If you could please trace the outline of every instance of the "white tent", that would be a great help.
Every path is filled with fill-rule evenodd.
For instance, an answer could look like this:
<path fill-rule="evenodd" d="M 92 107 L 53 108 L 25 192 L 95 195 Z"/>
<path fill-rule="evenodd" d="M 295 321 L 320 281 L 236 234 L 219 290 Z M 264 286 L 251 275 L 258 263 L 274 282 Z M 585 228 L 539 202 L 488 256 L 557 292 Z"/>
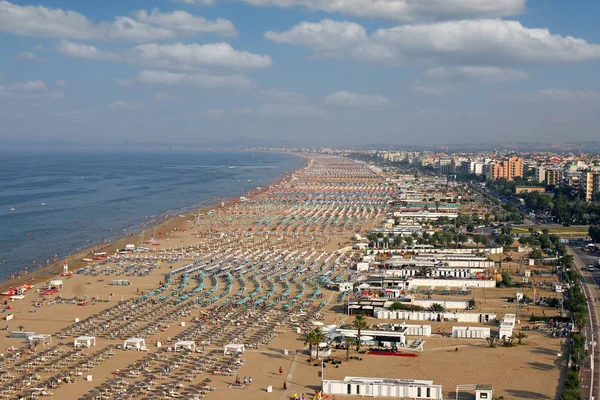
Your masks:
<path fill-rule="evenodd" d="M 224 355 L 225 355 L 233 353 L 244 353 L 245 351 L 245 346 L 242 344 L 234 344 L 232 343 L 225 346 L 224 347 Z"/>
<path fill-rule="evenodd" d="M 29 336 L 28 339 L 30 343 L 40 343 L 45 346 L 46 344 L 51 345 L 52 343 L 52 336 L 49 334 L 37 334 L 35 335 Z"/>
<path fill-rule="evenodd" d="M 179 341 L 175 343 L 175 351 L 177 351 L 179 349 L 187 349 L 191 351 L 195 351 L 196 345 L 194 341 Z"/>
<path fill-rule="evenodd" d="M 142 338 L 130 338 L 124 341 L 124 349 L 130 349 L 141 350 L 146 349 L 145 340 Z"/>
<path fill-rule="evenodd" d="M 96 337 L 94 336 L 81 336 L 74 339 L 74 347 L 78 348 L 81 347 L 89 347 L 96 346 Z"/>

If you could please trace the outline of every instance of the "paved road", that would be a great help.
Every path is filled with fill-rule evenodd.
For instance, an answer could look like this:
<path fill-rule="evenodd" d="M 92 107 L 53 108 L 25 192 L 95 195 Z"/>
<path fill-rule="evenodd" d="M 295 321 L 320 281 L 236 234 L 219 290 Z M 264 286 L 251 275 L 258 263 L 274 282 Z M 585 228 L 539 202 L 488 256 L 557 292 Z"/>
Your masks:
<path fill-rule="evenodd" d="M 598 399 L 598 390 L 600 382 L 600 352 L 598 347 L 595 343 L 600 342 L 598 334 L 600 332 L 598 323 L 600 320 L 598 317 L 598 304 L 596 301 L 600 295 L 599 287 L 600 279 L 600 267 L 591 273 L 585 270 L 588 264 L 580 258 L 580 254 L 584 257 L 589 257 L 589 254 L 581 250 L 581 245 L 574 244 L 570 244 L 570 248 L 576 256 L 574 260 L 576 267 L 582 271 L 583 279 L 583 289 L 588 299 L 588 316 L 586 326 L 584 333 L 587 339 L 588 346 L 588 350 L 591 356 L 585 361 L 582 370 L 582 391 L 585 399 L 590 400 Z"/>

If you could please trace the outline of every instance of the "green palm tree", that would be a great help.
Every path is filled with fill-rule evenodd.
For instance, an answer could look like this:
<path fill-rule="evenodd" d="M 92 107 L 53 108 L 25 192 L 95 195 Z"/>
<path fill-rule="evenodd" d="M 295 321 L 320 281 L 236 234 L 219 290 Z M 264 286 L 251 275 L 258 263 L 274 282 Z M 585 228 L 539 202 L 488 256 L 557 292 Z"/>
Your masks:
<path fill-rule="evenodd" d="M 356 342 L 355 338 L 347 336 L 344 337 L 344 341 L 346 344 L 347 350 L 346 359 L 349 360 L 349 354 L 350 348 L 353 344 L 357 343 Z"/>
<path fill-rule="evenodd" d="M 312 349 L 315 344 L 315 336 L 314 331 L 311 331 L 306 334 L 306 338 L 304 344 L 309 346 L 309 360 L 312 361 Z M 318 346 L 318 341 L 317 344 Z"/>
<path fill-rule="evenodd" d="M 324 331 L 319 327 L 318 327 L 314 329 L 312 333 L 313 333 L 314 340 L 317 347 L 317 360 L 319 357 L 320 343 L 326 340 L 326 337 Z"/>
<path fill-rule="evenodd" d="M 522 344 L 522 340 L 526 339 L 528 336 L 528 335 L 522 332 L 517 332 L 519 333 L 514 333 L 513 336 L 514 339 L 517 339 L 518 343 L 518 344 Z"/>
<path fill-rule="evenodd" d="M 361 350 L 360 349 L 360 345 L 361 333 L 362 330 L 367 328 L 368 324 L 367 323 L 366 317 L 362 314 L 359 313 L 355 315 L 355 318 L 352 324 L 355 329 L 357 329 L 357 343 L 356 341 L 357 351 Z"/>

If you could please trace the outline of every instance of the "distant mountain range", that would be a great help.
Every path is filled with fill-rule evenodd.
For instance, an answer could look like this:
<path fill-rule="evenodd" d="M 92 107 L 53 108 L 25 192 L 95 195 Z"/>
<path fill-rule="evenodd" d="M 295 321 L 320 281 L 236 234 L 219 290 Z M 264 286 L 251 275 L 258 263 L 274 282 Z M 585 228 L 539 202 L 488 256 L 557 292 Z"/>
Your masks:
<path fill-rule="evenodd" d="M 63 140 L 47 140 L 43 141 L 25 140 L 0 140 L 0 150 L 50 150 L 139 150 L 174 150 L 213 149 L 233 149 L 238 150 L 256 148 L 288 148 L 311 147 L 327 147 L 286 139 L 265 139 L 242 136 L 234 138 L 221 140 L 204 141 L 200 144 L 171 143 L 167 142 L 161 143 L 143 143 L 126 141 L 119 144 L 103 145 L 101 146 Z M 405 150 L 422 151 L 427 150 L 431 151 L 470 152 L 501 150 L 526 151 L 540 151 L 596 153 L 600 151 L 600 142 L 592 141 L 584 142 L 546 143 L 511 142 L 507 143 L 478 143 L 415 145 L 405 144 L 401 145 L 380 143 L 367 144 L 359 146 L 352 146 L 352 148 L 362 150 L 398 151 Z M 342 148 L 339 146 L 330 146 L 334 148 Z"/>

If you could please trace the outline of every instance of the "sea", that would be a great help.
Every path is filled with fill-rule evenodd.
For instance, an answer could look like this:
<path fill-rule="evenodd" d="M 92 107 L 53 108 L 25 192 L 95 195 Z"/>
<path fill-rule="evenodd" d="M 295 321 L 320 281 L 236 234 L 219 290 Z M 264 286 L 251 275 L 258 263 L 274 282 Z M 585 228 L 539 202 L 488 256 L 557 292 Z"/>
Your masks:
<path fill-rule="evenodd" d="M 136 239 L 142 230 L 152 228 L 167 215 L 175 215 L 221 201 L 226 198 L 241 196 L 257 187 L 264 187 L 286 172 L 299 168 L 304 163 L 301 158 L 287 154 L 268 152 L 182 151 L 120 151 L 0 152 L 0 281 L 25 270 L 30 272 L 85 248 L 93 247 L 125 235 L 136 234 Z"/>

